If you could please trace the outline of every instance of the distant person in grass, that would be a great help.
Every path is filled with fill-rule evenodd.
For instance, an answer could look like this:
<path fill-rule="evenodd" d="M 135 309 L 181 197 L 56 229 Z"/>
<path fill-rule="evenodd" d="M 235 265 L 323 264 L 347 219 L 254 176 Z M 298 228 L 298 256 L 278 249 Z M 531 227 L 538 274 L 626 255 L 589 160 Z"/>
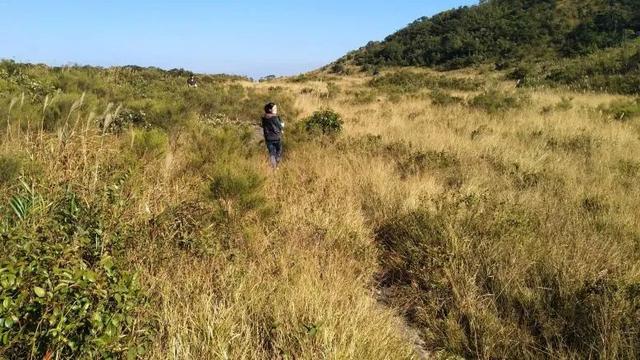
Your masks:
<path fill-rule="evenodd" d="M 278 108 L 276 104 L 272 103 L 267 103 L 264 108 L 265 113 L 262 118 L 262 125 L 265 140 L 269 154 L 270 164 L 273 169 L 277 169 L 282 157 L 282 142 L 281 144 L 284 126 L 284 122 L 277 116 Z"/>
<path fill-rule="evenodd" d="M 189 87 L 192 87 L 196 88 L 198 87 L 197 82 L 197 80 L 194 75 L 192 75 L 188 78 L 187 83 Z"/>

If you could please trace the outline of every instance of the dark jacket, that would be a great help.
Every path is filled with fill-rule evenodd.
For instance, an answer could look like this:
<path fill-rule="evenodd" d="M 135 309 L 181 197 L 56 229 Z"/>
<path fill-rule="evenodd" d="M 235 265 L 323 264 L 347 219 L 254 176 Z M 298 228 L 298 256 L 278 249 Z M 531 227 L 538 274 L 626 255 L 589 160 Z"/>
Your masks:
<path fill-rule="evenodd" d="M 262 118 L 262 127 L 264 132 L 264 136 L 266 141 L 280 141 L 282 136 L 282 132 L 283 128 L 282 123 L 279 117 L 275 115 L 271 114 L 265 114 Z"/>

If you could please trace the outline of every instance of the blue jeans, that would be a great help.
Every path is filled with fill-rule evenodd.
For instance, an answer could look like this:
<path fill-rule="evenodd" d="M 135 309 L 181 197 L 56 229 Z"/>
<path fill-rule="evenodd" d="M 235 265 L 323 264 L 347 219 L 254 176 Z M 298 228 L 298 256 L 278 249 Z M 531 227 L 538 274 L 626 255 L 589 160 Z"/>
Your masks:
<path fill-rule="evenodd" d="M 281 141 L 266 141 L 267 148 L 269 152 L 270 161 L 272 168 L 276 168 L 280 162 L 282 157 L 282 146 Z"/>

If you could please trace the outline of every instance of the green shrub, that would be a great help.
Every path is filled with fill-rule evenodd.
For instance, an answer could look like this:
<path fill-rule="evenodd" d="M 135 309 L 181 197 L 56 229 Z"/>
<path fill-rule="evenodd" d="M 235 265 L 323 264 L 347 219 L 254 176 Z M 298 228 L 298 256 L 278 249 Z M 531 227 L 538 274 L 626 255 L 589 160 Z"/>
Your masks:
<path fill-rule="evenodd" d="M 215 245 L 216 235 L 222 229 L 210 225 L 215 223 L 215 209 L 208 202 L 200 200 L 194 201 L 184 201 L 177 205 L 169 207 L 153 219 L 153 223 L 158 230 L 157 236 L 159 241 L 163 244 L 172 244 L 176 246 L 180 249 L 190 251 L 196 254 L 202 255 L 210 253 L 215 250 Z"/>
<path fill-rule="evenodd" d="M 136 154 L 141 157 L 147 157 L 156 158 L 165 154 L 168 144 L 168 137 L 166 133 L 160 129 L 152 129 L 148 130 L 136 130 L 132 131 L 133 141 L 133 149 Z"/>
<path fill-rule="evenodd" d="M 573 104 L 572 102 L 573 98 L 569 97 L 564 97 L 564 95 L 561 99 L 561 101 L 554 105 L 546 106 L 545 105 L 542 109 L 542 114 L 548 114 L 554 111 L 560 111 L 564 112 L 569 110 L 573 108 Z"/>
<path fill-rule="evenodd" d="M 480 94 L 471 99 L 469 103 L 470 106 L 483 110 L 489 113 L 498 113 L 521 108 L 525 104 L 528 102 L 528 98 L 521 96 L 504 93 L 494 89 L 491 89 Z"/>
<path fill-rule="evenodd" d="M 532 66 L 528 64 L 521 64 L 514 69 L 509 73 L 508 73 L 506 77 L 507 79 L 519 81 L 519 83 L 526 83 L 527 81 L 535 72 Z"/>
<path fill-rule="evenodd" d="M 561 97 L 561 101 L 555 105 L 555 109 L 559 111 L 567 111 L 573 108 L 573 106 L 572 102 L 573 98 L 571 97 L 563 97 L 565 96 Z"/>
<path fill-rule="evenodd" d="M 340 133 L 342 130 L 343 123 L 341 115 L 330 109 L 324 109 L 315 112 L 309 117 L 304 122 L 306 131 L 311 133 L 320 132 L 327 135 L 336 134 Z"/>
<path fill-rule="evenodd" d="M 211 198 L 231 206 L 236 205 L 239 210 L 244 211 L 261 208 L 265 205 L 266 201 L 261 192 L 264 182 L 264 178 L 249 167 L 236 162 L 232 164 L 227 163 L 216 168 L 211 180 L 209 187 Z"/>
<path fill-rule="evenodd" d="M 430 97 L 433 105 L 440 106 L 449 106 L 462 103 L 463 99 L 459 97 L 453 96 L 446 92 L 439 90 L 435 90 L 431 92 Z"/>
<path fill-rule="evenodd" d="M 141 110 L 137 110 L 125 109 L 120 111 L 115 118 L 111 120 L 111 121 L 104 130 L 108 132 L 117 133 L 121 133 L 126 129 L 132 126 L 136 127 L 149 128 L 150 124 L 147 123 L 146 119 L 146 113 Z M 104 128 L 104 122 L 101 126 Z"/>
<path fill-rule="evenodd" d="M 192 171 L 194 176 L 200 175 L 207 172 L 209 168 L 219 163 L 226 162 L 232 163 L 249 157 L 257 151 L 257 144 L 251 142 L 254 135 L 250 128 L 228 126 L 217 128 L 195 124 L 190 127 L 189 138 L 190 136 L 189 149 L 188 169 Z"/>
<path fill-rule="evenodd" d="M 292 83 L 303 83 L 315 80 L 315 77 L 308 74 L 301 74 L 296 76 L 288 78 L 287 79 L 286 81 Z"/>
<path fill-rule="evenodd" d="M 21 159 L 15 156 L 0 155 L 0 185 L 11 182 L 17 178 L 22 170 L 23 164 Z"/>
<path fill-rule="evenodd" d="M 330 66 L 329 72 L 334 74 L 343 75 L 350 75 L 351 73 L 350 69 L 347 67 L 341 62 L 337 62 Z"/>
<path fill-rule="evenodd" d="M 476 91 L 484 85 L 484 81 L 478 79 L 458 78 L 443 76 L 434 76 L 429 74 L 412 72 L 403 70 L 386 74 L 373 79 L 369 82 L 369 86 L 392 93 L 413 93 L 425 89 L 443 89 L 463 91 Z"/>
<path fill-rule="evenodd" d="M 625 121 L 640 116 L 640 98 L 637 98 L 633 100 L 621 100 L 613 102 L 607 106 L 601 106 L 600 109 L 611 116 L 615 119 L 621 121 Z"/>
<path fill-rule="evenodd" d="M 45 110 L 43 116 L 43 129 L 49 131 L 54 131 L 64 124 L 70 113 L 74 103 L 78 100 L 78 96 L 71 94 L 58 94 L 52 97 Z"/>
<path fill-rule="evenodd" d="M 357 91 L 351 91 L 347 93 L 349 98 L 348 103 L 355 105 L 364 105 L 369 104 L 376 101 L 376 94 L 369 90 L 359 90 Z"/>
<path fill-rule="evenodd" d="M 14 197 L 11 204 L 22 204 L 32 209 L 14 213 L 12 225 L 2 235 L 3 255 L 0 259 L 0 355 L 11 359 L 26 358 L 71 358 L 82 359 L 136 357 L 143 354 L 144 338 L 149 335 L 146 326 L 137 322 L 136 313 L 147 303 L 134 274 L 125 270 L 118 257 L 121 240 L 118 234 L 105 231 L 101 220 L 104 214 L 100 208 L 88 205 L 70 192 L 54 203 L 51 212 L 30 188 Z"/>
<path fill-rule="evenodd" d="M 555 59 L 543 62 L 541 66 L 531 70 L 523 83 L 527 85 L 563 85 L 572 90 L 581 90 L 604 91 L 623 94 L 638 94 L 640 90 L 640 44 L 637 40 L 628 42 L 617 48 L 608 48 L 600 50 L 588 55 L 573 57 L 561 60 Z"/>
<path fill-rule="evenodd" d="M 376 76 L 380 75 L 380 69 L 378 66 L 374 66 L 369 64 L 365 64 L 361 66 L 360 71 L 364 73 L 366 73 L 375 77 Z"/>

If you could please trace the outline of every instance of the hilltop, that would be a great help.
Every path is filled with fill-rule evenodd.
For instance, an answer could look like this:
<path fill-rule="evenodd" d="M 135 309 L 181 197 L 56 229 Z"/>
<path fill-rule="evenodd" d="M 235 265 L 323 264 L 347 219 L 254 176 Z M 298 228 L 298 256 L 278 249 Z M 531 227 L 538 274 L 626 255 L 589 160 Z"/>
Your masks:
<path fill-rule="evenodd" d="M 638 65 L 640 57 L 640 47 L 637 39 L 640 34 L 640 8 L 634 0 L 592 0 L 588 1 L 558 0 L 487 0 L 478 5 L 446 11 L 431 17 L 423 17 L 379 42 L 372 42 L 338 60 L 337 64 L 356 64 L 366 70 L 379 66 L 421 66 L 444 70 L 484 66 L 497 70 L 505 70 L 510 78 L 536 84 L 542 83 L 565 84 L 580 83 L 580 88 L 603 90 L 622 93 L 637 93 L 640 86 L 640 69 Z M 585 77 L 598 78 L 585 81 Z M 610 75 L 617 79 L 609 80 Z"/>

